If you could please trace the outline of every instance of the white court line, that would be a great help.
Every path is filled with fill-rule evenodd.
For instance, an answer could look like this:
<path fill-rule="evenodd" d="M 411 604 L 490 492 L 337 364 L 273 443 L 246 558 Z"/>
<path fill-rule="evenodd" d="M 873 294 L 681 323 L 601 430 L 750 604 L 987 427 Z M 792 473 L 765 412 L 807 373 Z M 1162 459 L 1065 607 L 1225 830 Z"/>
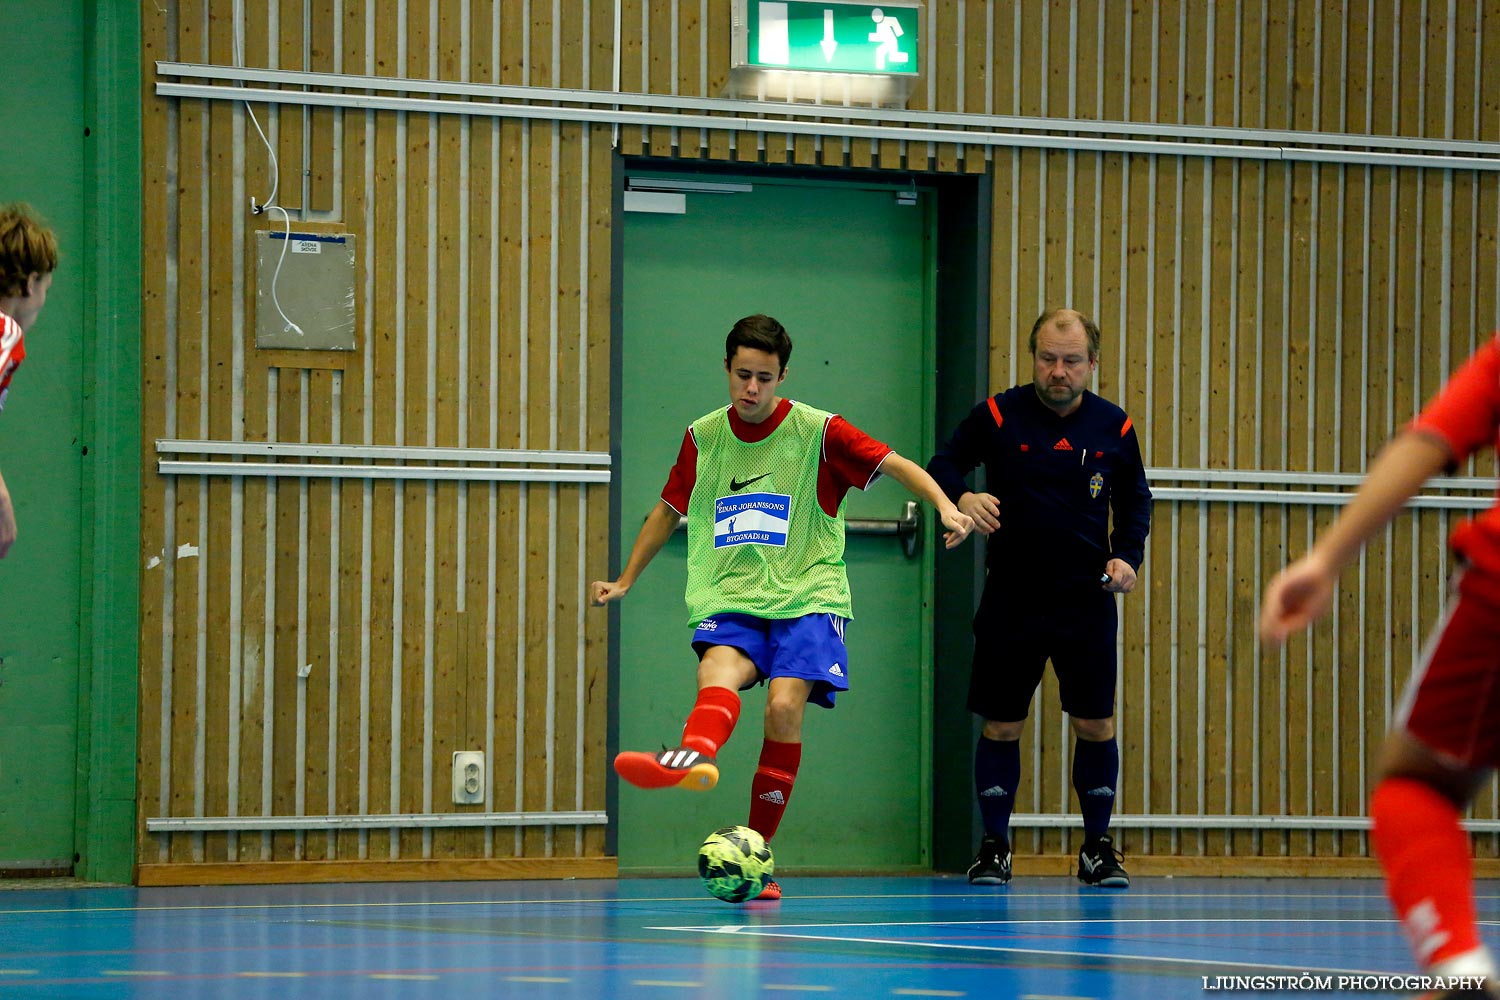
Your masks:
<path fill-rule="evenodd" d="M 837 928 L 914 927 L 937 928 L 984 926 L 1024 926 L 1047 925 L 1186 923 L 1199 924 L 1219 923 L 1240 924 L 1262 922 L 1280 924 L 1364 923 L 1397 924 L 1395 917 L 1341 917 L 1319 918 L 1245 917 L 1210 918 L 1189 917 L 1135 918 L 1020 918 L 993 920 L 848 922 L 706 926 L 649 926 L 643 929 L 729 934 L 754 932 L 767 927 L 786 930 L 809 928 Z M 1500 921 L 1480 921 L 1484 925 L 1500 926 Z"/>
<path fill-rule="evenodd" d="M 1057 949 L 1046 949 L 909 940 L 904 939 L 794 933 L 798 929 L 808 927 L 829 927 L 852 928 L 901 926 L 947 928 L 996 924 L 1019 925 L 1105 923 L 1128 922 L 1105 920 L 1064 920 L 1046 921 L 1009 920 L 1001 921 L 913 922 L 865 923 L 737 926 L 733 928 L 713 927 L 648 927 L 643 929 L 696 933 L 733 933 L 744 936 L 841 943 L 856 943 L 947 950 L 962 950 L 1009 954 L 1070 957 L 1116 962 L 1128 961 L 1172 965 L 1202 966 L 1211 965 L 1217 968 L 1243 968 L 1256 970 L 1355 975 L 1387 975 L 1390 971 L 1334 968 L 1315 968 L 1308 965 L 1275 965 L 1262 962 L 1236 962 L 1215 957 L 1187 958 Z M 1144 918 L 1131 922 L 1142 923 L 1218 922 L 1227 923 L 1264 922 L 1286 923 L 1375 922 L 1361 918 L 1342 920 L 1280 920 L 1273 918 L 1224 919 L 1213 921 L 1188 918 Z M 1394 919 L 1379 922 L 1395 923 Z"/>

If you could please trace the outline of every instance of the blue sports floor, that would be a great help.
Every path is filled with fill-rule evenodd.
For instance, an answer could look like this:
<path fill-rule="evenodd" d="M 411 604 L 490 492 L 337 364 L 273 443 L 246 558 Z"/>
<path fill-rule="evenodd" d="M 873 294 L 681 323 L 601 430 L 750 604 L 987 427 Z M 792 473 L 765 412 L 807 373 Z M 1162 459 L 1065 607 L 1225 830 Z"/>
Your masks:
<path fill-rule="evenodd" d="M 1082 888 L 1070 877 L 1019 877 L 1008 887 L 977 889 L 958 877 L 793 877 L 781 902 L 730 906 L 704 895 L 696 878 L 139 889 L 119 888 L 18 889 L 0 892 L 0 998 L 206 997 L 245 998 L 570 998 L 639 1000 L 934 997 L 1038 999 L 1210 997 L 1201 977 L 1412 972 L 1413 965 L 1377 880 L 1141 878 L 1125 891 Z M 1493 948 L 1500 896 L 1481 883 L 1478 909 Z M 1340 992 L 1240 989 L 1236 996 L 1351 995 Z M 1412 996 L 1409 991 L 1361 990 L 1364 997 Z"/>

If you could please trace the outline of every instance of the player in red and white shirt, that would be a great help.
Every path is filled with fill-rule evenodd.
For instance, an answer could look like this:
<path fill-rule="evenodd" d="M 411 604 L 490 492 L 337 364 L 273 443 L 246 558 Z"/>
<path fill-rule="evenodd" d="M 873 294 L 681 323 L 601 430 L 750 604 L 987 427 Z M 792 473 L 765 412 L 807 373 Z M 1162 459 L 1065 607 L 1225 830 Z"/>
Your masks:
<path fill-rule="evenodd" d="M 1494 960 L 1480 940 L 1476 927 L 1470 843 L 1459 819 L 1481 783 L 1500 762 L 1500 506 L 1499 502 L 1456 530 L 1451 542 L 1460 566 L 1454 585 L 1455 598 L 1414 670 L 1383 753 L 1370 805 L 1374 847 L 1387 877 L 1387 890 L 1421 964 L 1435 976 L 1485 976 L 1487 996 L 1500 996 Z M 1500 446 L 1500 340 L 1491 339 L 1460 368 L 1414 421 L 1378 454 L 1355 498 L 1305 556 L 1288 566 L 1267 588 L 1260 630 L 1267 641 L 1279 642 L 1329 608 L 1339 573 L 1356 558 L 1363 544 L 1386 525 L 1429 478 L 1484 448 Z"/>
<path fill-rule="evenodd" d="M 12 378 L 25 355 L 24 335 L 31 327 L 45 304 L 58 259 L 57 242 L 54 234 L 37 220 L 25 204 L 0 205 L 0 410 L 4 406 Z M 0 558 L 4 557 L 15 540 L 17 532 L 12 502 L 4 478 L 0 474 Z"/>
<path fill-rule="evenodd" d="M 0 410 L 3 410 L 5 401 L 9 391 L 11 377 L 24 358 L 24 332 L 21 325 L 11 316 L 0 311 Z"/>

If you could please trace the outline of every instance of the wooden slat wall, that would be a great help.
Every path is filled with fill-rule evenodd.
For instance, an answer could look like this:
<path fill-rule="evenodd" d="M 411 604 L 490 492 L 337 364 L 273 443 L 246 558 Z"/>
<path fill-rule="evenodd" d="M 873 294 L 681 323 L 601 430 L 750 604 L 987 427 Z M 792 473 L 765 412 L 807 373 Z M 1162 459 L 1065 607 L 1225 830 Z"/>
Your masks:
<path fill-rule="evenodd" d="M 608 492 L 596 486 L 162 478 L 148 448 L 144 498 L 140 816 L 447 812 L 448 754 L 486 748 L 493 811 L 604 808 L 605 619 L 582 608 L 585 580 L 608 572 Z M 1030 378 L 1024 336 L 1041 308 L 1067 303 L 1096 315 L 1106 335 L 1097 388 L 1132 413 L 1152 467 L 1358 471 L 1498 319 L 1497 174 L 787 135 L 623 125 L 624 155 L 778 165 L 989 173 L 993 182 L 990 381 L 996 389 Z M 280 220 L 247 211 L 272 188 L 268 159 L 242 105 L 158 98 L 145 78 L 145 437 L 608 450 L 612 128 L 399 112 L 255 108 L 280 157 L 278 202 L 298 214 L 297 229 L 358 234 L 358 351 L 339 367 L 253 349 L 255 232 Z M 1259 648 L 1252 625 L 1264 583 L 1330 519 L 1330 508 L 1159 502 L 1142 588 L 1123 602 L 1120 811 L 1133 813 L 1358 815 L 1390 708 L 1440 607 L 1451 514 L 1406 516 L 1371 547 L 1329 622 L 1277 653 Z M 927 5 L 916 110 L 1500 140 L 1500 0 L 1454 6 L 1368 0 L 1170 2 L 969 0 Z M 728 78 L 731 0 L 621 0 L 618 52 L 614 0 L 282 0 L 241 25 L 246 65 L 586 89 L 626 91 L 718 97 Z M 599 827 L 524 830 L 141 836 L 141 862 L 600 858 Z M 230 0 L 143 6 L 144 58 L 234 64 L 236 27 Z M 1124 835 L 1130 853 L 1291 856 L 1364 854 L 1362 834 L 1165 831 Z M 1022 811 L 1073 811 L 1064 723 L 1050 679 L 1035 702 Z M 1017 848 L 1060 852 L 1065 834 L 1051 832 Z M 1489 790 L 1475 815 L 1500 816 L 1500 796 Z"/>
<path fill-rule="evenodd" d="M 606 571 L 608 493 L 592 486 L 159 477 L 148 446 L 145 554 L 161 560 L 145 571 L 141 817 L 472 812 L 449 804 L 449 755 L 458 748 L 488 750 L 489 812 L 599 810 L 604 806 L 605 617 L 584 613 L 584 582 Z M 299 108 L 255 109 L 281 161 L 277 202 L 292 209 L 309 200 L 294 229 L 357 234 L 359 351 L 345 360 L 253 348 L 255 230 L 279 228 L 279 215 L 250 216 L 248 197 L 264 202 L 272 186 L 268 160 L 242 105 L 158 100 L 147 80 L 147 242 L 153 371 L 145 396 L 147 441 L 169 437 L 607 451 L 610 206 L 609 130 L 391 112 L 316 111 L 305 129 Z M 602 85 L 591 38 L 553 33 L 548 9 L 472 1 L 462 22 L 454 4 L 283 3 L 243 25 L 246 63 L 386 75 L 580 87 Z M 602 827 L 142 836 L 141 862 L 603 858 Z M 147 58 L 234 63 L 232 5 L 213 2 L 143 10 Z M 200 553 L 175 557 L 184 542 Z"/>

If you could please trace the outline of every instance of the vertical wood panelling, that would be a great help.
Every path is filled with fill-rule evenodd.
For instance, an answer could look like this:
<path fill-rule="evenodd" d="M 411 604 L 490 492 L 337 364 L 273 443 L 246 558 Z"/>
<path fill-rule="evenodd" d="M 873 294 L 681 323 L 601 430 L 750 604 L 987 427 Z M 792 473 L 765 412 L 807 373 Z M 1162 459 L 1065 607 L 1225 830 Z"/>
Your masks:
<path fill-rule="evenodd" d="M 230 660 L 229 632 L 213 625 L 232 619 L 231 580 L 236 567 L 232 545 L 232 485 L 228 480 L 195 482 L 200 517 L 199 557 L 192 561 L 202 592 L 193 627 L 199 638 L 196 718 L 220 720 L 220 725 L 199 725 L 193 735 L 195 797 L 209 814 L 222 814 L 229 808 L 227 784 L 210 776 L 220 772 L 231 751 L 225 721 L 230 707 L 230 674 L 217 666 Z M 210 295 L 207 329 L 223 333 L 206 337 L 207 384 L 199 415 L 209 417 L 201 432 L 209 437 L 228 438 L 238 433 L 232 409 L 212 403 L 232 397 L 242 355 L 235 320 L 245 315 L 241 293 L 244 283 L 229 255 L 205 253 Z M 218 206 L 237 196 L 233 147 L 239 116 L 233 107 L 215 101 L 209 124 L 209 205 Z M 205 237 L 212 247 L 234 248 L 243 232 L 232 215 L 211 209 Z M 209 35 L 209 60 L 233 59 L 233 40 L 225 24 Z M 209 834 L 199 841 L 210 857 L 222 857 L 227 848 L 225 834 Z"/>
<path fill-rule="evenodd" d="M 426 724 L 431 705 L 425 682 L 430 665 L 430 620 L 427 600 L 432 583 L 429 564 L 434 484 L 409 480 L 398 487 L 396 532 L 399 566 L 394 612 L 401 627 L 390 696 L 398 720 L 392 723 L 392 812 L 421 812 L 427 792 Z M 398 419 L 402 421 L 397 440 L 410 445 L 431 445 L 433 358 L 436 336 L 430 322 L 437 294 L 430 284 L 435 255 L 432 213 L 440 196 L 436 186 L 433 134 L 437 121 L 425 115 L 407 115 L 406 119 L 401 224 L 402 293 L 398 301 Z M 408 0 L 406 6 L 404 75 L 420 79 L 432 77 L 434 66 L 433 0 Z M 393 857 L 426 857 L 429 850 L 427 831 L 402 830 Z"/>
<path fill-rule="evenodd" d="M 146 80 L 144 437 L 608 450 L 614 129 L 552 122 L 275 106 L 254 108 L 278 155 L 276 174 L 243 104 L 157 98 Z M 486 810 L 601 809 L 606 791 L 606 616 L 584 611 L 584 582 L 608 573 L 608 488 L 596 486 L 162 477 L 148 470 L 143 494 L 141 816 L 449 812 L 448 759 L 457 748 L 487 751 Z M 1093 313 L 1105 331 L 1097 388 L 1132 414 L 1150 466 L 1357 472 L 1500 318 L 1500 185 L 1493 173 L 1219 160 L 789 135 L 621 126 L 621 153 L 734 162 L 990 173 L 990 385 L 1029 381 L 1028 327 L 1042 308 L 1069 304 Z M 1384 729 L 1426 630 L 1444 607 L 1442 542 L 1458 514 L 1406 516 L 1370 545 L 1325 624 L 1276 651 L 1254 638 L 1257 594 L 1332 516 L 1332 509 L 1159 501 L 1142 586 L 1122 602 L 1119 809 L 1129 813 L 1360 814 Z M 911 108 L 1500 140 L 1500 0 L 1455 5 L 1334 0 L 1120 3 L 962 2 L 923 9 L 923 72 Z M 728 78 L 731 0 L 622 1 L 619 53 L 612 1 L 470 0 L 466 7 L 405 0 L 389 12 L 363 0 L 279 0 L 236 27 L 228 0 L 142 10 L 146 64 L 158 59 L 609 90 L 618 56 L 624 91 L 719 97 Z M 357 351 L 343 368 L 273 367 L 254 349 L 256 232 L 283 229 L 280 213 L 249 214 L 274 188 L 297 228 L 357 234 Z M 601 856 L 606 831 L 586 828 L 142 836 L 142 861 Z M 1126 851 L 1192 854 L 1363 854 L 1363 834 L 1165 831 L 1124 833 Z M 1071 737 L 1050 676 L 1033 704 L 1022 810 L 1073 812 Z M 1067 831 L 1025 836 L 1021 849 L 1070 851 Z M 1488 789 L 1474 814 L 1496 816 L 1500 793 Z"/>
<path fill-rule="evenodd" d="M 172 707 L 193 702 L 197 624 L 196 562 L 185 563 L 177 557 L 181 545 L 199 542 L 197 503 L 191 502 L 199 484 L 184 481 L 174 493 L 174 509 L 167 514 L 173 521 L 162 556 L 164 589 L 169 589 L 171 613 L 167 625 L 173 631 L 163 663 L 162 804 L 176 810 L 191 808 L 193 731 L 174 732 Z M 207 394 L 202 377 L 207 310 L 204 293 L 209 263 L 204 252 L 209 194 L 205 151 L 211 106 L 207 102 L 186 110 L 180 130 L 180 177 L 185 189 L 194 191 L 177 214 L 179 259 L 185 254 L 196 258 L 179 269 L 177 313 L 185 335 L 177 359 L 176 399 L 166 403 L 176 409 L 172 423 L 177 432 L 207 433 L 200 419 L 200 407 Z M 188 27 L 189 17 L 179 21 L 179 51 L 200 52 L 207 59 L 206 34 Z M 194 860 L 190 838 L 180 838 L 172 846 L 172 860 Z"/>
<path fill-rule="evenodd" d="M 336 153 L 335 122 L 342 119 L 343 112 L 328 108 L 314 108 L 308 112 L 308 208 L 313 212 L 327 213 L 335 211 L 335 159 Z M 336 6 L 337 0 L 312 0 L 308 4 L 309 25 L 307 69 L 319 72 L 341 72 L 335 35 L 339 22 Z"/>
<path fill-rule="evenodd" d="M 593 135 L 583 141 L 588 182 L 580 185 L 586 206 L 586 264 L 579 264 L 588 285 L 582 303 L 586 341 L 587 403 L 580 403 L 587 436 L 580 443 L 590 450 L 609 451 L 612 436 L 609 420 L 604 417 L 604 407 L 594 402 L 607 397 L 608 383 L 604 374 L 610 370 L 611 341 L 605 324 L 594 319 L 608 314 L 614 291 L 611 286 L 612 193 L 606 179 L 611 175 L 612 153 L 606 144 Z M 584 736 L 582 761 L 584 804 L 599 803 L 605 801 L 607 770 L 599 764 L 606 758 L 608 725 L 607 678 L 608 674 L 607 621 L 603 615 L 588 613 L 582 633 L 584 640 Z M 586 574 L 589 579 L 604 579 L 613 567 L 609 565 L 609 539 L 613 531 L 606 504 L 590 495 L 585 546 Z M 584 831 L 582 850 L 588 857 L 603 854 L 607 831 L 595 826 Z"/>
<path fill-rule="evenodd" d="M 702 0 L 676 0 L 676 13 L 678 20 L 678 37 L 675 93 L 690 96 L 705 96 L 708 69 L 707 52 L 708 27 L 705 16 L 706 3 Z M 707 131 L 699 129 L 685 129 L 678 136 L 679 154 L 685 158 L 697 158 L 706 154 Z M 579 45 L 575 39 L 571 44 L 576 56 Z"/>
<path fill-rule="evenodd" d="M 276 145 L 276 155 L 285 184 L 278 190 L 277 202 L 290 209 L 304 208 L 304 175 L 307 164 L 305 157 L 307 150 L 304 130 L 309 110 L 290 105 L 279 105 L 273 110 L 267 130 Z M 306 68 L 304 37 L 303 0 L 278 0 L 273 4 L 265 4 L 266 25 L 257 33 L 263 38 L 274 41 L 270 48 L 274 55 L 268 65 L 278 68 L 301 70 Z M 258 19 L 252 16 L 248 31 L 259 29 Z M 229 19 L 218 19 L 227 31 Z"/>
<path fill-rule="evenodd" d="M 142 284 L 142 443 L 169 436 L 168 401 L 175 387 L 171 385 L 177 306 L 173 289 L 176 273 L 175 255 L 168 254 L 167 247 L 176 234 L 172 217 L 180 206 L 175 167 L 167 166 L 177 155 L 178 116 L 157 112 L 142 114 L 142 146 L 162 151 L 164 155 L 142 159 L 142 208 L 143 259 L 160 261 L 151 279 Z M 166 511 L 169 491 L 156 483 L 156 488 L 143 490 L 141 497 L 142 534 L 139 557 L 142 568 L 139 647 L 140 660 L 138 762 L 137 857 L 146 861 L 158 860 L 162 846 L 144 833 L 146 816 L 158 805 L 163 694 L 164 602 L 160 579 L 164 572 Z M 176 8 L 142 13 L 142 56 L 146 65 L 157 59 L 177 59 Z M 142 73 L 142 108 L 153 108 L 153 81 Z M 149 456 L 143 452 L 142 466 L 149 469 Z"/>
<path fill-rule="evenodd" d="M 708 82 L 707 89 L 699 96 L 708 97 L 719 97 L 727 84 L 731 60 L 732 18 L 732 0 L 707 0 L 707 17 L 705 23 L 705 30 L 707 34 Z M 711 159 L 721 161 L 728 159 L 735 140 L 732 134 L 717 129 L 708 136 L 708 154 Z"/>
<path fill-rule="evenodd" d="M 964 0 L 960 16 L 959 44 L 962 48 L 963 72 L 957 75 L 956 110 L 966 113 L 992 114 L 989 82 L 993 73 L 993 32 L 988 28 L 993 15 L 992 5 L 971 0 Z M 976 174 L 984 172 L 991 150 L 974 145 L 967 145 L 962 148 L 962 169 L 967 173 Z"/>
<path fill-rule="evenodd" d="M 461 223 L 455 237 L 460 295 L 457 336 L 461 353 L 458 392 L 459 443 L 473 447 L 490 447 L 492 332 L 494 321 L 492 255 L 499 253 L 492 218 L 495 207 L 493 146 L 498 136 L 499 121 L 466 120 L 461 123 L 461 175 L 466 181 L 458 211 Z M 455 531 L 460 562 L 454 569 L 458 624 L 451 670 L 452 749 L 482 749 L 489 765 L 484 808 L 492 808 L 490 790 L 499 760 L 489 729 L 494 697 L 489 615 L 492 587 L 489 528 L 492 521 L 490 484 L 468 484 L 464 489 Z M 498 41 L 493 20 L 499 9 L 489 0 L 479 0 L 470 5 L 466 47 L 467 60 L 461 63 L 461 78 L 478 82 L 492 82 L 498 69 L 494 55 Z M 481 857 L 492 854 L 492 838 L 487 830 L 458 830 L 450 843 L 452 856 Z"/>

